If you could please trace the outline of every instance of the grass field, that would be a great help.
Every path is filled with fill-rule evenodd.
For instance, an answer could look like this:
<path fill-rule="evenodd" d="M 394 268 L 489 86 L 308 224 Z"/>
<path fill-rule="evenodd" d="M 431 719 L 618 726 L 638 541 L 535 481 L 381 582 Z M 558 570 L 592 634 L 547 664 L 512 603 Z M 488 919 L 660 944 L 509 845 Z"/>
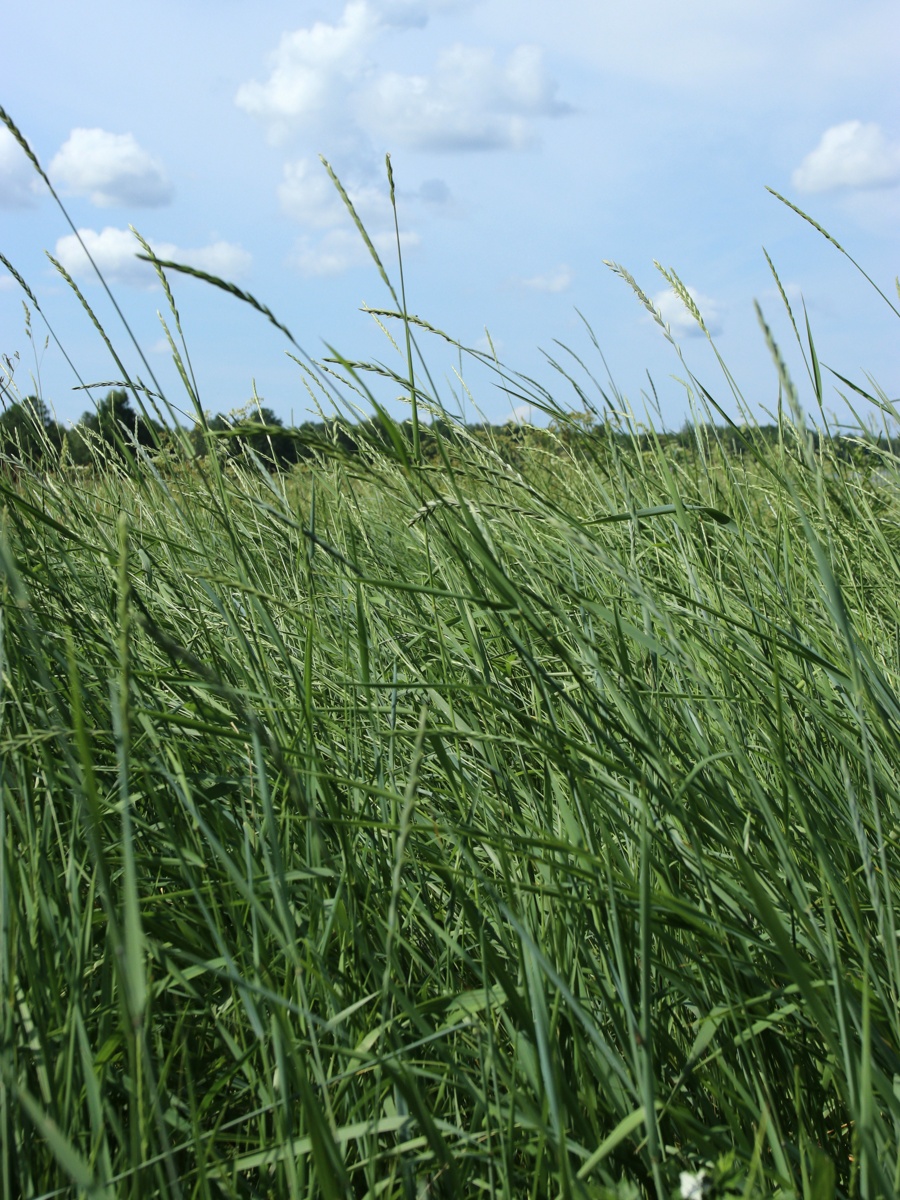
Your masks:
<path fill-rule="evenodd" d="M 744 424 L 741 453 L 719 442 L 710 399 L 699 394 L 694 446 L 677 454 L 645 440 L 614 391 L 592 435 L 557 410 L 551 434 L 524 438 L 513 461 L 502 443 L 457 429 L 423 456 L 418 437 L 439 402 L 402 351 L 397 380 L 414 395 L 412 436 L 388 419 L 355 456 L 323 443 L 314 463 L 287 475 L 207 456 L 162 459 L 135 447 L 88 470 L 4 468 L 2 490 L 0 771 L 0 1183 L 4 1196 L 237 1197 L 892 1197 L 900 1190 L 900 791 L 900 497 L 897 461 L 888 447 L 846 461 L 829 438 L 810 439 L 777 351 L 772 374 L 784 402 L 774 445 Z M 349 392 L 366 386 L 366 370 L 337 364 L 331 380 Z M 805 340 L 812 396 L 824 391 L 811 339 Z"/>

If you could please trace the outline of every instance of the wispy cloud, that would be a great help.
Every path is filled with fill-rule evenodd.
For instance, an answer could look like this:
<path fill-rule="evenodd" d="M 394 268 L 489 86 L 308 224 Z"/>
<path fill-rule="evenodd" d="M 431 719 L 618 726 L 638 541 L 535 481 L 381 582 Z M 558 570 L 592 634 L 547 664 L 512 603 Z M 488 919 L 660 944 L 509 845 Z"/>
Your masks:
<path fill-rule="evenodd" d="M 486 327 L 484 335 L 477 338 L 473 344 L 473 349 L 492 357 L 501 358 L 505 348 L 505 344 L 503 340 L 490 334 L 490 331 Z"/>
<path fill-rule="evenodd" d="M 321 162 L 306 158 L 285 164 L 283 181 L 278 189 L 279 200 L 284 213 L 309 228 L 324 229 L 347 224 L 348 216 L 346 206 Z M 392 211 L 386 182 L 380 187 L 362 180 L 358 172 L 341 180 L 348 197 L 364 224 L 384 225 L 393 223 Z"/>
<path fill-rule="evenodd" d="M 370 254 L 356 229 L 334 228 L 317 240 L 308 237 L 300 238 L 288 261 L 304 276 L 312 277 L 335 276 L 351 268 L 371 265 L 372 261 Z M 396 253 L 396 238 L 394 232 L 384 232 L 371 235 L 372 242 L 381 259 L 389 266 L 391 255 Z M 419 235 L 413 232 L 401 233 L 400 241 L 401 249 L 405 252 L 418 246 L 420 242 Z"/>
<path fill-rule="evenodd" d="M 320 162 L 301 159 L 284 165 L 284 178 L 278 189 L 279 202 L 284 213 L 296 221 L 308 231 L 297 242 L 287 262 L 306 276 L 334 276 L 354 267 L 371 264 L 371 257 L 357 229 L 353 227 L 345 203 Z M 358 171 L 341 179 L 347 196 L 380 255 L 393 253 L 396 244 L 393 214 L 386 180 L 378 186 L 360 177 L 365 173 Z M 406 228 L 401 234 L 401 248 L 411 250 L 420 244 L 419 234 Z"/>
<path fill-rule="evenodd" d="M 48 167 L 50 176 L 72 194 L 87 195 L 92 203 L 99 207 L 129 206 L 158 207 L 168 204 L 174 194 L 163 165 L 142 148 L 131 133 L 116 134 L 97 128 L 75 128 Z"/>
<path fill-rule="evenodd" d="M 9 209 L 31 208 L 37 205 L 39 181 L 33 167 L 12 134 L 4 127 L 0 127 L 0 208 Z"/>
<path fill-rule="evenodd" d="M 87 228 L 78 230 L 81 238 L 98 267 L 108 281 L 148 288 L 157 285 L 157 276 L 151 265 L 137 258 L 142 249 L 130 230 L 107 226 L 100 232 Z M 252 260 L 250 254 L 238 245 L 221 240 L 197 249 L 183 249 L 172 243 L 148 240 L 155 254 L 162 259 L 177 261 L 231 280 L 239 279 L 248 273 Z M 93 272 L 86 254 L 75 234 L 59 238 L 56 244 L 56 257 L 74 278 L 91 277 Z"/>
<path fill-rule="evenodd" d="M 560 293 L 569 289 L 574 280 L 574 272 L 567 264 L 561 264 L 554 270 L 546 274 L 533 276 L 519 280 L 520 286 L 537 291 L 547 293 Z"/>
<path fill-rule="evenodd" d="M 503 65 L 496 62 L 493 50 L 456 44 L 441 52 L 432 74 L 381 73 L 359 90 L 351 104 L 357 123 L 373 138 L 389 139 L 412 149 L 441 152 L 498 149 L 521 149 L 535 142 L 537 119 L 559 117 L 571 109 L 557 98 L 558 86 L 545 69 L 540 48 L 532 46 L 518 46 Z"/>
<path fill-rule="evenodd" d="M 705 336 L 698 322 L 679 296 L 670 288 L 653 296 L 652 301 L 675 337 L 683 337 Z M 715 336 L 722 331 L 718 306 L 715 300 L 700 293 L 688 285 L 686 290 L 696 305 L 711 336 Z"/>
<path fill-rule="evenodd" d="M 828 128 L 815 149 L 806 156 L 792 175 L 792 183 L 798 190 L 806 192 L 824 192 L 842 189 L 862 189 L 889 186 L 900 182 L 900 142 L 890 142 L 878 124 L 851 120 Z"/>
<path fill-rule="evenodd" d="M 529 425 L 534 424 L 535 416 L 540 412 L 532 404 L 524 403 L 513 408 L 511 415 L 507 420 L 507 424 L 520 424 Z"/>

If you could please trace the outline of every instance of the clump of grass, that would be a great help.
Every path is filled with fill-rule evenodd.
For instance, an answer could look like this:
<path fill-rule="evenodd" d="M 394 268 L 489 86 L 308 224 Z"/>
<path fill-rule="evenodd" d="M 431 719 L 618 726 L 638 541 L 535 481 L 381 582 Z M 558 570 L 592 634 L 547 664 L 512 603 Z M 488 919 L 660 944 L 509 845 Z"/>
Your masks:
<path fill-rule="evenodd" d="M 424 460 L 371 391 L 385 375 L 415 397 L 418 414 L 444 413 L 428 376 L 413 376 L 414 323 L 404 304 L 400 372 L 334 357 L 328 376 L 306 373 L 319 400 L 371 398 L 382 426 L 353 456 L 319 444 L 314 468 L 287 475 L 204 460 L 169 468 L 133 442 L 91 471 L 0 474 L 2 623 L 0 1177 L 5 1196 L 669 1196 L 697 1187 L 719 1196 L 894 1196 L 900 1180 L 900 960 L 898 956 L 898 495 L 895 457 L 870 446 L 868 475 L 807 432 L 798 401 L 769 445 L 749 420 L 736 454 L 712 424 L 716 403 L 699 386 L 695 446 L 676 458 L 606 390 L 600 432 L 575 437 L 553 395 L 498 367 L 500 384 L 556 414 L 555 441 L 509 456 L 460 427 L 437 439 L 437 465 Z M 585 398 L 592 384 L 573 369 L 566 382 Z M 772 341 L 783 395 L 793 387 Z"/>

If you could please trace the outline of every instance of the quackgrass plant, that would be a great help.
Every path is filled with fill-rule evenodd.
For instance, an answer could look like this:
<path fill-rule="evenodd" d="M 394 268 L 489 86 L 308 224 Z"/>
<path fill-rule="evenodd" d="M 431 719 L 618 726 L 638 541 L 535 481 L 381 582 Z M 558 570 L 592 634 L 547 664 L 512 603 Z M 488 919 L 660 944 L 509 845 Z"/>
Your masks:
<path fill-rule="evenodd" d="M 119 429 L 117 453 L 99 439 L 89 468 L 7 454 L 2 466 L 0 780 L 0 1187 L 6 1197 L 676 1197 L 893 1197 L 900 1189 L 900 952 L 898 948 L 900 507 L 892 443 L 860 421 L 853 455 L 826 433 L 823 374 L 808 327 L 794 325 L 809 368 L 809 388 L 795 388 L 768 328 L 778 426 L 768 439 L 750 413 L 730 429 L 711 393 L 689 373 L 694 441 L 677 452 L 608 385 L 597 389 L 574 355 L 558 381 L 595 418 L 570 416 L 546 389 L 493 363 L 499 385 L 552 416 L 550 429 L 509 438 L 453 422 L 415 352 L 430 328 L 407 313 L 404 293 L 378 320 L 401 331 L 397 370 L 335 356 L 326 364 L 297 363 L 312 395 L 356 441 L 319 438 L 304 466 L 274 473 L 248 448 L 237 464 L 205 421 L 185 350 L 174 349 L 203 438 L 202 456 L 173 422 L 166 456 Z M 412 398 L 412 437 L 377 398 L 383 382 Z M 896 413 L 885 395 L 844 382 L 848 393 L 891 426 Z M 171 265 L 157 262 L 178 330 Z M 264 305 L 220 280 L 210 280 L 275 321 Z M 821 418 L 806 428 L 804 395 Z M 376 421 L 351 425 L 356 404 Z"/>

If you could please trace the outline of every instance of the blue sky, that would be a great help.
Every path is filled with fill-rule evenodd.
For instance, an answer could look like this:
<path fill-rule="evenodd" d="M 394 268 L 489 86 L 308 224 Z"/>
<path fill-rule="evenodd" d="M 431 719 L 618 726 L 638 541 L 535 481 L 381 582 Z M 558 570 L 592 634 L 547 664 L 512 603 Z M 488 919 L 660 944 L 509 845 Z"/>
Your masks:
<path fill-rule="evenodd" d="M 402 369 L 402 360 L 362 306 L 387 306 L 390 298 L 318 158 L 328 158 L 353 199 L 395 283 L 396 250 L 384 163 L 389 151 L 394 172 L 409 309 L 471 347 L 488 349 L 486 329 L 504 365 L 539 380 L 564 404 L 578 406 L 577 396 L 545 357 L 576 366 L 564 344 L 604 383 L 607 374 L 578 313 L 590 323 L 617 386 L 640 417 L 653 381 L 664 423 L 679 428 L 688 412 L 683 367 L 658 326 L 604 261 L 622 263 L 657 305 L 690 367 L 728 412 L 737 411 L 712 349 L 653 264 L 672 268 L 691 291 L 747 405 L 763 419 L 777 404 L 777 380 L 752 304 L 758 299 L 790 364 L 806 408 L 812 395 L 762 247 L 768 251 L 800 319 L 804 298 L 821 360 L 864 387 L 869 372 L 891 398 L 900 394 L 896 317 L 830 244 L 764 190 L 773 186 L 825 225 L 900 308 L 894 280 L 900 268 L 900 9 L 894 0 L 761 0 L 738 6 L 703 0 L 522 4 L 520 0 L 350 0 L 345 4 L 189 0 L 121 3 L 33 0 L 6 13 L 1 103 L 26 136 L 101 266 L 168 396 L 184 404 L 157 315 L 167 303 L 128 228 L 132 224 L 160 254 L 231 279 L 270 307 L 314 359 L 331 343 L 350 358 L 374 357 Z M 107 383 L 119 375 L 87 315 L 46 258 L 47 250 L 73 274 L 131 370 L 147 379 L 62 217 L 12 138 L 0 132 L 0 250 L 25 278 L 85 382 Z M 257 395 L 285 421 L 306 419 L 309 398 L 283 336 L 250 308 L 196 281 L 171 275 L 204 408 L 227 413 Z M 62 420 L 75 420 L 90 403 L 35 313 L 28 332 L 21 289 L 0 267 L 0 354 L 8 356 L 20 395 L 39 390 Z M 470 363 L 441 341 L 423 337 L 421 347 L 446 404 L 471 419 L 506 420 L 516 406 L 490 374 Z M 825 410 L 843 420 L 848 410 L 828 383 Z M 402 414 L 393 384 L 381 396 Z"/>

